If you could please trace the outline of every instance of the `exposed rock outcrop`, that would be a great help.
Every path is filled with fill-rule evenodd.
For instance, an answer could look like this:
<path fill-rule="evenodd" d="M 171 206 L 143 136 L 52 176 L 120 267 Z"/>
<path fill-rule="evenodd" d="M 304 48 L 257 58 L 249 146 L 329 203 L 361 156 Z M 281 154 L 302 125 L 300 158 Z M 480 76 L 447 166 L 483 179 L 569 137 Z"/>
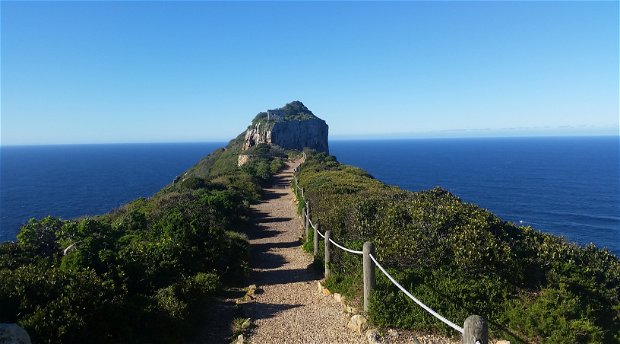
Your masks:
<path fill-rule="evenodd" d="M 264 123 L 259 122 L 254 125 L 254 127 L 250 128 L 246 131 L 244 145 L 242 150 L 246 150 L 251 147 L 261 143 L 271 144 L 271 130 L 267 129 Z M 261 124 L 263 124 L 263 128 L 261 128 Z"/>
<path fill-rule="evenodd" d="M 303 121 L 293 121 L 279 122 L 275 124 L 271 132 L 271 136 L 270 141 L 284 148 L 301 150 L 307 148 L 322 152 L 329 152 L 328 145 L 328 127 L 325 121 L 317 118 Z"/>
<path fill-rule="evenodd" d="M 27 332 L 23 328 L 16 324 L 0 323 L 0 344 L 30 344 L 31 340 Z"/>
<path fill-rule="evenodd" d="M 328 126 L 325 121 L 316 116 L 299 101 L 294 101 L 279 109 L 271 110 L 258 114 L 251 125 L 246 132 L 243 151 L 261 143 L 277 145 L 286 149 L 296 149 L 301 150 L 308 148 L 323 152 L 329 152 L 328 145 Z"/>

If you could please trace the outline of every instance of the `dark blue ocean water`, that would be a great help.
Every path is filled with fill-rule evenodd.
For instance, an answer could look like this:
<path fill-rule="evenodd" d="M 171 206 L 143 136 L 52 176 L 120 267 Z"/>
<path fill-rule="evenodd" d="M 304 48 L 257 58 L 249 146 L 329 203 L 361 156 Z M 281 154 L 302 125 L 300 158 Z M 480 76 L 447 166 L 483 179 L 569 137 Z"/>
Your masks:
<path fill-rule="evenodd" d="M 88 215 L 102 214 L 139 197 L 149 197 L 216 148 L 222 147 L 226 143 L 180 143 L 178 144 L 128 144 L 37 146 L 0 147 L 0 241 L 13 240 L 20 226 L 32 217 L 39 218 L 51 215 L 67 219 Z"/>
<path fill-rule="evenodd" d="M 618 137 L 524 138 L 373 141 L 330 141 L 330 153 L 336 156 L 340 162 L 361 167 L 383 182 L 414 191 L 440 186 L 467 201 L 488 209 L 503 219 L 566 237 L 571 241 L 583 244 L 593 242 L 599 246 L 607 247 L 620 256 L 620 142 Z"/>
<path fill-rule="evenodd" d="M 414 191 L 440 186 L 469 202 L 475 203 L 510 221 L 532 226 L 540 230 L 562 235 L 579 244 L 593 242 L 620 254 L 620 138 L 533 138 L 364 141 L 330 141 L 330 150 L 341 162 L 362 167 L 384 182 Z M 66 219 L 104 213 L 138 197 L 148 197 L 223 143 L 200 143 L 192 144 L 71 145 L 61 146 L 0 147 L 0 241 L 13 240 L 21 224 L 31 217 L 58 216 Z"/>

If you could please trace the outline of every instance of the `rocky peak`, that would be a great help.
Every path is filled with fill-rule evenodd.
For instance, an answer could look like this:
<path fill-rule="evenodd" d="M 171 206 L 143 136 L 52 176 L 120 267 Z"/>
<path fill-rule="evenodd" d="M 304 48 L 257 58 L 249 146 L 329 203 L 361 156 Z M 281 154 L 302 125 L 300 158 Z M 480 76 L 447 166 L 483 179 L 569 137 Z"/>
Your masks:
<path fill-rule="evenodd" d="M 243 148 L 244 151 L 260 143 L 273 144 L 286 149 L 296 149 L 301 150 L 308 148 L 324 152 L 328 152 L 328 127 L 325 121 L 315 116 L 301 101 L 293 101 L 280 108 L 265 111 L 258 114 L 254 119 L 246 131 Z"/>

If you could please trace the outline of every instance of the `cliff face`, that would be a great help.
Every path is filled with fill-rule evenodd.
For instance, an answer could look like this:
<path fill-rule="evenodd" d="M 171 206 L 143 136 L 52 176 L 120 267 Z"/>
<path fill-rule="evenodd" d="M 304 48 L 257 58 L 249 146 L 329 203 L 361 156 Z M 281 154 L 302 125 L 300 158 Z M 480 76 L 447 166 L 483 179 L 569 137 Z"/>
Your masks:
<path fill-rule="evenodd" d="M 254 119 L 253 124 L 246 132 L 243 150 L 247 150 L 251 147 L 261 143 L 274 144 L 286 149 L 296 149 L 300 150 L 307 148 L 322 152 L 329 152 L 328 145 L 328 126 L 325 121 L 317 117 L 300 102 L 296 101 L 288 104 L 282 108 L 274 110 L 269 110 L 265 113 L 261 113 Z"/>

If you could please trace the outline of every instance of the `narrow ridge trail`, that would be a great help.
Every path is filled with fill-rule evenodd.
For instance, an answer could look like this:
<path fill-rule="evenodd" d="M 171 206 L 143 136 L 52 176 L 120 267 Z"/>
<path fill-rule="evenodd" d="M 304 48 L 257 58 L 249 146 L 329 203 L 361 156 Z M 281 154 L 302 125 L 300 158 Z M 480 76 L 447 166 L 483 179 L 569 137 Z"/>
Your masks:
<path fill-rule="evenodd" d="M 258 287 L 255 302 L 245 305 L 248 316 L 252 318 L 255 326 L 248 337 L 249 343 L 366 343 L 365 337 L 350 330 L 346 326 L 348 318 L 342 310 L 342 306 L 331 297 L 320 294 L 317 288 L 317 282 L 323 277 L 311 268 L 312 257 L 302 250 L 300 240 L 302 221 L 296 214 L 296 205 L 290 185 L 293 175 L 293 169 L 299 165 L 300 161 L 288 162 L 284 170 L 274 177 L 272 186 L 264 189 L 264 200 L 253 207 L 256 226 L 248 232 L 252 255 L 252 267 L 251 282 Z"/>

